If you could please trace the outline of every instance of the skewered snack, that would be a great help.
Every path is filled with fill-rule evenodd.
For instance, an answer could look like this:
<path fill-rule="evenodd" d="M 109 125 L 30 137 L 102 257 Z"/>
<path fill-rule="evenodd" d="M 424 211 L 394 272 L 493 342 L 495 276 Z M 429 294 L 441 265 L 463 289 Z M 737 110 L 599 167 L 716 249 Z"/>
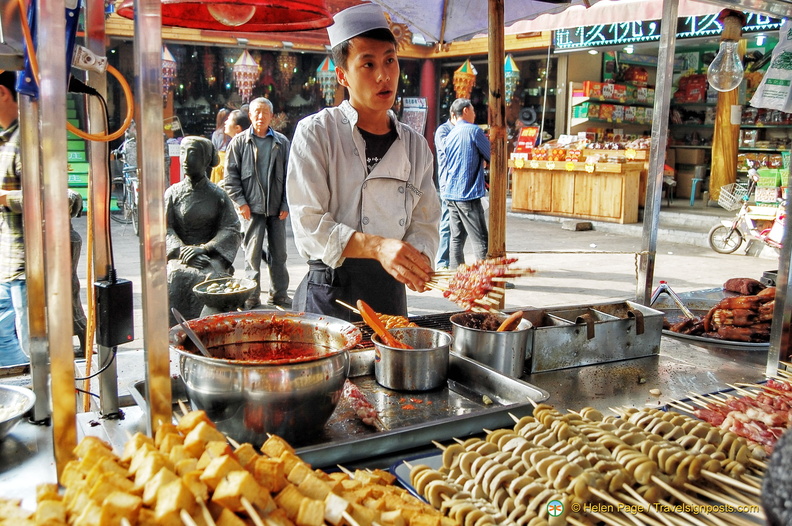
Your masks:
<path fill-rule="evenodd" d="M 488 311 L 498 304 L 497 299 L 503 296 L 503 283 L 510 279 L 535 273 L 533 269 L 515 269 L 510 267 L 513 263 L 518 262 L 517 258 L 500 257 L 481 260 L 471 265 L 462 264 L 452 274 L 436 273 L 427 286 L 443 291 L 443 295 L 466 310 Z"/>
<path fill-rule="evenodd" d="M 344 384 L 342 396 L 349 399 L 357 417 L 365 424 L 380 429 L 384 427 L 374 406 L 370 404 L 358 387 L 347 378 Z"/>
<path fill-rule="evenodd" d="M 378 313 L 378 316 L 384 325 L 386 329 L 400 328 L 413 327 L 419 327 L 416 323 L 410 321 L 403 316 L 399 316 L 382 314 Z"/>

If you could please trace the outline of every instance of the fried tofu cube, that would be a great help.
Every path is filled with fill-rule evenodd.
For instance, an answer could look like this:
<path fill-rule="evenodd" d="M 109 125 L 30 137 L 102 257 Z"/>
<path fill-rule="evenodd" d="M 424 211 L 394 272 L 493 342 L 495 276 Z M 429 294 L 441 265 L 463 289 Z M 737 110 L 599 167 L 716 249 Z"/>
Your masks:
<path fill-rule="evenodd" d="M 306 463 L 297 455 L 290 452 L 284 451 L 279 458 L 284 464 L 284 473 L 289 474 L 296 464 L 306 464 L 310 469 L 310 465 Z"/>
<path fill-rule="evenodd" d="M 355 521 L 361 526 L 371 526 L 373 522 L 377 519 L 378 515 L 377 511 L 358 504 L 352 503 L 350 514 Z"/>
<path fill-rule="evenodd" d="M 183 445 L 188 454 L 198 459 L 203 452 L 207 443 L 214 441 L 226 441 L 226 437 L 211 424 L 201 420 L 185 437 Z"/>
<path fill-rule="evenodd" d="M 204 422 L 208 424 L 213 425 L 204 410 L 195 410 L 187 413 L 180 419 L 177 425 L 177 429 L 181 432 L 186 435 L 196 427 L 199 423 Z"/>
<path fill-rule="evenodd" d="M 151 478 L 145 482 L 142 500 L 145 505 L 150 507 L 154 507 L 159 489 L 164 485 L 180 478 L 177 475 L 165 467 L 163 467 Z"/>
<path fill-rule="evenodd" d="M 440 518 L 439 516 L 424 514 L 419 513 L 410 518 L 409 522 L 409 526 L 440 526 Z"/>
<path fill-rule="evenodd" d="M 177 444 L 170 449 L 167 454 L 170 461 L 175 467 L 179 461 L 186 459 L 191 459 L 195 460 L 194 457 L 190 456 L 186 451 L 183 444 Z"/>
<path fill-rule="evenodd" d="M 324 520 L 334 526 L 338 526 L 344 518 L 344 514 L 350 509 L 350 504 L 347 500 L 334 493 L 328 493 L 325 498 L 325 513 Z"/>
<path fill-rule="evenodd" d="M 324 516 L 325 506 L 323 501 L 309 498 L 305 498 L 300 504 L 295 522 L 297 526 L 324 526 Z"/>
<path fill-rule="evenodd" d="M 90 488 L 84 480 L 76 481 L 69 486 L 66 487 L 64 494 L 63 499 L 69 509 L 81 509 L 80 503 L 84 503 L 90 501 L 89 492 L 90 492 Z"/>
<path fill-rule="evenodd" d="M 129 462 L 128 470 L 130 474 L 135 474 L 138 468 L 143 461 L 149 453 L 158 451 L 153 444 L 143 443 L 139 449 L 135 452 Z"/>
<path fill-rule="evenodd" d="M 119 464 L 113 459 L 108 457 L 98 461 L 88 473 L 85 479 L 89 486 L 93 486 L 100 477 L 104 474 L 112 475 L 118 478 L 127 479 L 128 474 L 128 470 Z"/>
<path fill-rule="evenodd" d="M 239 512 L 246 511 L 241 499 L 245 498 L 257 508 L 262 514 L 266 514 L 274 510 L 276 506 L 274 501 L 267 490 L 257 483 L 251 474 L 245 470 L 229 472 L 217 486 L 212 497 L 212 501 L 234 511 Z"/>
<path fill-rule="evenodd" d="M 239 517 L 232 511 L 224 507 L 215 521 L 216 526 L 247 526 L 247 523 L 243 519 Z"/>
<path fill-rule="evenodd" d="M 250 443 L 245 443 L 240 445 L 237 449 L 233 451 L 234 455 L 242 466 L 252 472 L 252 463 L 261 456 Z"/>
<path fill-rule="evenodd" d="M 396 510 L 386 511 L 381 512 L 380 517 L 380 523 L 384 526 L 406 526 L 406 521 L 402 514 L 401 510 L 397 509 Z"/>
<path fill-rule="evenodd" d="M 347 479 L 341 481 L 341 487 L 343 491 L 351 491 L 362 487 L 364 485 L 360 481 L 353 479 Z"/>
<path fill-rule="evenodd" d="M 282 438 L 276 435 L 270 435 L 261 448 L 262 453 L 272 458 L 279 458 L 284 452 L 295 453 L 295 449 L 286 441 Z"/>
<path fill-rule="evenodd" d="M 82 471 L 80 466 L 80 462 L 76 460 L 70 460 L 65 465 L 60 478 L 61 482 L 66 488 L 80 481 L 84 480 L 87 474 Z"/>
<path fill-rule="evenodd" d="M 298 485 L 308 476 L 313 475 L 313 470 L 306 464 L 302 462 L 293 465 L 292 469 L 288 473 L 287 480 L 293 484 Z"/>
<path fill-rule="evenodd" d="M 112 451 L 100 445 L 82 449 L 83 454 L 80 458 L 80 468 L 85 474 L 89 473 L 94 466 L 105 461 L 116 463 L 116 458 Z"/>
<path fill-rule="evenodd" d="M 299 511 L 300 503 L 306 498 L 293 484 L 289 484 L 275 497 L 275 501 L 278 507 L 284 510 L 289 518 L 293 520 L 295 519 Z"/>
<path fill-rule="evenodd" d="M 266 517 L 269 524 L 266 526 L 296 526 L 294 522 L 288 518 L 287 514 L 283 509 L 277 508 Z"/>
<path fill-rule="evenodd" d="M 101 509 L 99 505 L 92 501 L 88 500 L 85 506 L 80 509 L 78 514 L 73 523 L 76 526 L 101 526 Z"/>
<path fill-rule="evenodd" d="M 234 471 L 244 470 L 234 458 L 228 455 L 224 455 L 212 460 L 201 475 L 200 480 L 207 484 L 213 491 L 227 474 Z"/>
<path fill-rule="evenodd" d="M 392 474 L 387 471 L 379 469 L 375 469 L 371 472 L 373 476 L 375 476 L 380 479 L 383 485 L 392 485 L 396 480 L 396 476 Z"/>
<path fill-rule="evenodd" d="M 141 488 L 163 468 L 167 468 L 170 469 L 167 459 L 162 453 L 156 451 L 148 453 L 145 457 L 135 473 L 135 485 L 139 488 Z"/>
<path fill-rule="evenodd" d="M 224 440 L 220 441 L 212 441 L 207 443 L 201 456 L 198 458 L 197 469 L 203 469 L 215 458 L 225 455 L 231 455 L 233 452 L 228 443 Z M 240 462 L 240 466 L 245 464 Z"/>
<path fill-rule="evenodd" d="M 114 526 L 122 524 L 122 519 L 126 519 L 130 524 L 136 524 L 142 505 L 142 501 L 140 497 L 119 491 L 109 493 L 106 499 L 102 502 L 101 507 L 100 521 L 103 526 Z"/>
<path fill-rule="evenodd" d="M 254 460 L 252 472 L 255 479 L 271 493 L 277 493 L 283 489 L 288 482 L 285 476 L 284 469 L 284 463 L 278 459 L 274 459 L 262 456 L 259 456 Z"/>
<path fill-rule="evenodd" d="M 196 470 L 195 470 L 182 474 L 182 479 L 185 484 L 195 496 L 198 500 L 205 502 L 209 499 L 209 488 L 204 482 L 199 479 L 202 474 L 202 471 Z"/>
<path fill-rule="evenodd" d="M 176 479 L 159 487 L 157 494 L 154 519 L 161 524 L 177 524 L 181 525 L 182 522 L 179 516 L 180 510 L 185 510 L 188 514 L 193 515 L 197 506 L 194 496 L 180 479 Z"/>
<path fill-rule="evenodd" d="M 79 458 L 84 458 L 89 455 L 92 449 L 97 448 L 97 451 L 93 453 L 108 456 L 114 456 L 111 445 L 97 437 L 93 436 L 85 436 L 77 445 L 72 452 Z"/>
<path fill-rule="evenodd" d="M 323 501 L 330 492 L 330 486 L 324 481 L 312 474 L 308 474 L 297 486 L 301 493 L 310 498 Z"/>
<path fill-rule="evenodd" d="M 40 525 L 53 526 L 66 524 L 66 518 L 67 512 L 65 504 L 59 500 L 43 499 L 45 500 L 38 500 L 34 516 L 35 524 Z"/>
<path fill-rule="evenodd" d="M 128 463 L 137 451 L 139 449 L 145 444 L 147 444 L 153 447 L 154 443 L 153 439 L 140 432 L 137 432 L 131 436 L 125 445 L 121 457 L 121 461 Z"/>
<path fill-rule="evenodd" d="M 120 491 L 130 493 L 135 491 L 135 485 L 129 480 L 112 473 L 102 473 L 95 477 L 93 483 L 90 484 L 89 497 L 100 505 L 111 492 Z"/>
<path fill-rule="evenodd" d="M 54 501 L 62 500 L 62 496 L 60 495 L 58 485 L 54 483 L 43 483 L 36 486 L 36 501 L 39 502 L 46 500 L 56 500 Z"/>
<path fill-rule="evenodd" d="M 175 471 L 178 475 L 182 476 L 186 473 L 196 470 L 197 466 L 198 460 L 194 458 L 187 458 L 179 461 L 174 465 Z"/>
<path fill-rule="evenodd" d="M 160 451 L 168 455 L 172 449 L 176 446 L 182 446 L 184 441 L 184 436 L 176 433 L 170 433 L 164 436 L 158 448 Z"/>
<path fill-rule="evenodd" d="M 154 434 L 154 444 L 156 448 L 161 448 L 161 445 L 166 436 L 170 434 L 180 435 L 178 428 L 174 425 L 170 423 L 161 423 L 157 428 Z"/>

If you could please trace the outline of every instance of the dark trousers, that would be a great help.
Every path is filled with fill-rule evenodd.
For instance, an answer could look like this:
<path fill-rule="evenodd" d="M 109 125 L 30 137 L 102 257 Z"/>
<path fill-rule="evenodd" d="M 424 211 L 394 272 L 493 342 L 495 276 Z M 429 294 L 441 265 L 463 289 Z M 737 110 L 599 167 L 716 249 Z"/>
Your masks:
<path fill-rule="evenodd" d="M 454 269 L 465 262 L 464 251 L 465 241 L 470 237 L 477 260 L 486 259 L 488 251 L 488 230 L 484 211 L 480 198 L 469 201 L 447 201 L 451 233 L 450 250 L 450 268 Z"/>
<path fill-rule="evenodd" d="M 289 275 L 286 266 L 287 257 L 286 236 L 286 226 L 284 220 L 280 220 L 278 216 L 268 216 L 261 214 L 252 214 L 246 230 L 244 238 L 245 266 L 245 276 L 256 281 L 259 293 L 262 288 L 260 279 L 262 259 L 268 264 L 270 277 L 269 292 L 270 296 L 274 298 L 286 298 L 289 285 Z M 265 254 L 263 251 L 265 236 L 267 241 L 267 249 Z"/>

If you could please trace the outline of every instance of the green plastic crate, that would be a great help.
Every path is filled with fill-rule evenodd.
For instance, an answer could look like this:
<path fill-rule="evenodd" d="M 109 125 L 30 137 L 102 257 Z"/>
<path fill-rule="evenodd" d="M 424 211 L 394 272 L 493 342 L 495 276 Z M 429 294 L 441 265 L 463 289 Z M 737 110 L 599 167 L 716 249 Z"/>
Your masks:
<path fill-rule="evenodd" d="M 67 161 L 72 162 L 85 162 L 87 157 L 85 151 L 67 151 Z"/>

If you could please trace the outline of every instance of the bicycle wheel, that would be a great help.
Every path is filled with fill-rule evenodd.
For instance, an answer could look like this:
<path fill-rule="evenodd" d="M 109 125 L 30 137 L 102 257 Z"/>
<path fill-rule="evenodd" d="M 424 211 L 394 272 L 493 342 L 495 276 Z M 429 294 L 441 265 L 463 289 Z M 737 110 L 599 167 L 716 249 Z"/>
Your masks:
<path fill-rule="evenodd" d="M 722 254 L 730 254 L 736 251 L 743 243 L 743 238 L 742 234 L 738 229 L 725 226 L 721 224 L 713 226 L 710 231 L 708 237 L 708 242 L 711 248 L 715 251 Z"/>
<path fill-rule="evenodd" d="M 138 234 L 137 219 L 137 211 L 135 199 L 135 192 L 131 181 L 127 181 L 124 187 L 123 215 L 125 219 L 126 225 L 131 223 L 136 234 Z"/>
<path fill-rule="evenodd" d="M 129 224 L 131 221 L 127 212 L 127 206 L 128 198 L 127 185 L 116 181 L 114 181 L 112 194 L 115 198 L 118 210 L 109 210 L 110 218 L 114 221 L 120 224 Z"/>
<path fill-rule="evenodd" d="M 131 202 L 129 213 L 133 228 L 135 234 L 139 236 L 138 206 L 138 199 L 137 188 L 133 188 L 132 190 L 130 202 Z"/>

